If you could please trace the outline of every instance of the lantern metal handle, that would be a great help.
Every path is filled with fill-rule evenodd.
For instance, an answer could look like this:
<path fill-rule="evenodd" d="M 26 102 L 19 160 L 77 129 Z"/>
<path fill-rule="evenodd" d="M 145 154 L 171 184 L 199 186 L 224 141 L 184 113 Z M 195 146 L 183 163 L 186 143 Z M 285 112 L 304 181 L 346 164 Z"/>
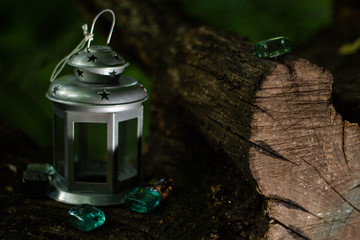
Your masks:
<path fill-rule="evenodd" d="M 102 11 L 96 15 L 93 21 L 90 33 L 92 36 L 94 28 L 96 22 L 100 15 L 106 12 L 110 12 L 112 15 L 113 19 L 110 32 L 109 33 L 106 45 L 108 45 L 110 42 L 113 31 L 115 24 L 115 15 L 113 11 L 109 9 L 106 9 Z M 90 43 L 93 39 L 94 38 L 89 38 L 87 48 L 91 47 L 90 46 Z"/>

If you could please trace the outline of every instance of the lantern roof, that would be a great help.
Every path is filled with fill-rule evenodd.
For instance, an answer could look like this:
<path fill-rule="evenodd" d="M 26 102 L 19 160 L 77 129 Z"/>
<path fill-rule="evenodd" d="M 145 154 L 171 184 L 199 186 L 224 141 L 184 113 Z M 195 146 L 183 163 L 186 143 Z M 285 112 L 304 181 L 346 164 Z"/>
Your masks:
<path fill-rule="evenodd" d="M 47 98 L 54 102 L 74 106 L 84 106 L 88 107 L 95 106 L 102 106 L 106 105 L 110 106 L 128 104 L 145 101 L 148 97 L 145 87 L 135 79 L 130 77 L 122 76 L 123 71 L 129 64 L 125 59 L 116 52 L 111 49 L 108 45 L 110 41 L 114 27 L 115 21 L 115 16 L 112 10 L 107 9 L 102 11 L 94 18 L 90 33 L 87 32 L 87 25 L 82 25 L 85 36 L 81 43 L 67 56 L 57 65 L 51 77 L 51 84 L 46 94 Z M 112 13 L 113 21 L 106 45 L 100 46 L 89 46 L 93 38 L 93 31 L 95 23 L 100 15 L 106 12 Z M 58 78 L 56 78 L 66 63 L 73 68 L 74 75 L 68 75 Z M 86 41 L 88 42 L 86 47 L 84 47 Z"/>
<path fill-rule="evenodd" d="M 127 76 L 121 76 L 119 80 L 115 83 L 109 84 L 91 84 L 84 82 L 78 81 L 76 76 L 72 75 L 66 75 L 53 81 L 50 86 L 46 94 L 47 98 L 54 102 L 68 105 L 85 106 L 112 105 L 119 105 L 145 101 L 148 96 L 145 87 L 135 79 Z"/>
<path fill-rule="evenodd" d="M 92 83 L 108 83 L 115 82 L 119 80 L 120 75 L 129 64 L 125 59 L 116 52 L 112 50 L 109 46 L 91 46 L 80 51 L 73 55 L 66 63 L 74 68 L 75 72 L 74 72 L 78 79 L 80 81 Z"/>
<path fill-rule="evenodd" d="M 81 68 L 88 68 L 111 67 L 124 67 L 124 65 L 129 66 L 125 59 L 116 52 L 112 50 L 109 46 L 100 46 L 96 45 L 86 48 L 72 56 L 67 63 L 71 66 Z"/>

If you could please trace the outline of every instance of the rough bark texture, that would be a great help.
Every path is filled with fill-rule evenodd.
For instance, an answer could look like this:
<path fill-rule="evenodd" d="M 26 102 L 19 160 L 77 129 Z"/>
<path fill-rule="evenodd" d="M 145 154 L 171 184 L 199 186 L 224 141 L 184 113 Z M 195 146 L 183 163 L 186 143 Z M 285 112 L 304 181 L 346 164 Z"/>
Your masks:
<path fill-rule="evenodd" d="M 295 239 L 348 239 L 357 237 L 359 229 L 357 225 L 359 210 L 359 170 L 359 129 L 357 125 L 344 122 L 331 105 L 331 93 L 332 77 L 329 72 L 302 59 L 291 57 L 280 58 L 274 61 L 257 59 L 252 53 L 252 44 L 238 36 L 217 31 L 204 27 L 191 27 L 165 12 L 161 15 L 147 11 L 153 7 L 134 1 L 98 1 L 95 6 L 115 8 L 119 18 L 120 29 L 124 29 L 124 37 L 132 40 L 125 43 L 137 50 L 143 63 L 151 67 L 150 72 L 155 76 L 154 83 L 155 105 L 166 113 L 154 115 L 160 120 L 176 106 L 188 114 L 191 121 L 215 149 L 222 151 L 235 163 L 250 182 L 253 176 L 260 191 L 268 200 L 267 212 L 273 221 L 267 235 L 269 239 L 279 239 L 291 236 Z M 139 12 L 148 14 L 139 16 Z M 159 49 L 155 55 L 153 49 Z"/>
<path fill-rule="evenodd" d="M 104 208 L 107 218 L 105 226 L 89 234 L 80 233 L 66 225 L 64 218 L 68 206 L 52 201 L 23 200 L 17 180 L 21 171 L 14 172 L 8 162 L 22 169 L 33 157 L 25 161 L 11 155 L 2 156 L 5 160 L 1 165 L 5 175 L 1 179 L 12 179 L 15 186 L 2 184 L 1 200 L 5 214 L 16 214 L 23 217 L 11 217 L 11 226 L 1 222 L 0 236 L 37 236 L 54 239 L 68 238 L 89 239 L 103 238 L 115 239 L 258 239 L 263 237 L 271 239 L 356 239 L 359 234 L 360 174 L 359 170 L 360 134 L 358 125 L 343 122 L 331 104 L 332 77 L 329 72 L 303 59 L 292 56 L 286 56 L 271 60 L 259 59 L 252 54 L 253 45 L 243 37 L 190 23 L 189 19 L 183 19 L 173 6 L 166 6 L 149 1 L 131 0 L 97 0 L 79 3 L 83 10 L 93 16 L 103 8 L 111 8 L 116 12 L 117 20 L 112 45 L 135 58 L 153 78 L 153 88 L 152 133 L 145 160 L 144 177 L 171 176 L 178 183 L 173 196 L 155 211 L 146 215 L 132 213 L 120 206 Z M 55 217 L 50 220 L 43 215 L 50 212 Z M 263 195 L 267 201 L 262 210 Z M 38 211 L 29 213 L 30 206 Z M 254 193 L 256 188 L 262 195 Z M 19 226 L 26 227 L 19 231 Z"/>
<path fill-rule="evenodd" d="M 359 222 L 359 169 L 360 133 L 357 125 L 342 121 L 341 116 L 337 114 L 330 103 L 331 89 L 330 73 L 304 60 L 300 60 L 284 65 L 278 65 L 262 84 L 261 90 L 257 92 L 255 104 L 258 108 L 254 111 L 252 127 L 251 141 L 263 147 L 250 149 L 250 159 L 251 169 L 261 192 L 268 197 L 268 209 L 270 218 L 275 219 L 276 224 L 271 226 L 269 234 L 269 239 L 276 239 L 277 231 L 271 230 L 278 227 L 278 223 L 300 239 L 357 239 L 360 230 L 357 226 Z"/>
<path fill-rule="evenodd" d="M 158 120 L 171 113 L 170 109 L 178 106 L 189 114 L 191 121 L 215 149 L 223 151 L 238 167 L 250 182 L 253 175 L 260 192 L 268 199 L 267 211 L 273 221 L 266 236 L 270 239 L 342 239 L 357 238 L 360 230 L 357 226 L 359 219 L 359 166 L 360 137 L 358 125 L 343 122 L 331 104 L 331 93 L 332 77 L 329 72 L 302 59 L 291 57 L 280 58 L 274 61 L 258 59 L 252 55 L 252 44 L 239 36 L 227 34 L 204 27 L 189 27 L 164 13 L 160 18 L 146 11 L 150 7 L 135 1 L 97 2 L 98 7 L 114 7 L 120 19 L 121 28 L 130 40 L 135 37 L 139 40 L 128 44 L 136 50 L 146 53 L 141 56 L 144 64 L 151 67 L 151 73 L 156 76 L 154 80 L 155 105 L 165 111 Z M 161 46 L 156 54 L 152 53 L 147 41 Z M 150 15 L 142 16 L 133 15 L 141 10 Z M 147 24 L 151 26 L 145 30 L 141 27 Z M 165 24 L 161 19 L 171 19 Z M 156 63 L 159 67 L 153 67 L 150 63 Z"/>
<path fill-rule="evenodd" d="M 337 23 L 321 30 L 309 40 L 309 43 L 302 47 L 297 49 L 297 54 L 298 54 L 314 63 L 324 67 L 330 71 L 334 78 L 332 97 L 333 103 L 337 112 L 339 112 L 347 121 L 360 123 L 360 87 L 359 80 L 360 72 L 357 64 L 360 60 L 360 52 L 358 50 L 351 54 L 345 55 L 341 55 L 339 52 L 340 47 L 344 44 L 352 43 L 359 38 L 358 32 L 360 31 L 359 21 L 354 22 L 342 23 Z M 355 8 L 351 10 L 357 10 Z M 327 39 L 333 39 L 330 41 Z"/>

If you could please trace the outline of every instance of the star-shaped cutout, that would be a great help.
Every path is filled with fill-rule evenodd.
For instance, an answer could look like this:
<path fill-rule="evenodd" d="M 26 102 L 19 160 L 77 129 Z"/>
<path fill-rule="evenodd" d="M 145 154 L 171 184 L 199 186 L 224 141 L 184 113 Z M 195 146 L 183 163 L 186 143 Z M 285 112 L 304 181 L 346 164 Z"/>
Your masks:
<path fill-rule="evenodd" d="M 54 87 L 52 92 L 54 96 L 55 94 L 56 96 L 56 92 L 60 90 L 59 85 L 58 85 Z"/>
<path fill-rule="evenodd" d="M 88 62 L 92 62 L 90 61 L 95 62 L 97 58 L 97 56 L 96 58 L 94 54 L 89 57 L 88 58 Z"/>
<path fill-rule="evenodd" d="M 109 100 L 108 95 L 112 94 L 110 92 L 106 92 L 106 91 L 104 88 L 103 92 L 97 92 L 99 93 L 97 94 L 101 96 L 101 100 L 105 99 L 108 100 Z"/>
<path fill-rule="evenodd" d="M 111 78 L 115 78 L 115 76 L 117 72 L 114 70 L 111 72 L 109 72 L 110 79 Z"/>
<path fill-rule="evenodd" d="M 81 69 L 79 67 L 77 70 L 77 73 L 79 77 L 83 77 L 83 71 L 79 70 Z"/>

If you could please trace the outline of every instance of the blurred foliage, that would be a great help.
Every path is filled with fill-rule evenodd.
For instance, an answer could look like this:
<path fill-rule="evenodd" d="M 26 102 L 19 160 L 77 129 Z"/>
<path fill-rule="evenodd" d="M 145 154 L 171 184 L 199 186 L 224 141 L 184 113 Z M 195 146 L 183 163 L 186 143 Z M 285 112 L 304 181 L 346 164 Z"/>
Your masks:
<path fill-rule="evenodd" d="M 91 20 L 85 19 L 76 9 L 70 0 L 34 1 L 21 0 L 17 1 L 0 1 L 0 19 L 2 23 L 7 23 L 0 28 L 0 46 L 1 51 L 0 66 L 1 79 L 0 84 L 0 104 L 1 108 L 0 115 L 1 119 L 12 123 L 21 129 L 40 145 L 52 145 L 52 117 L 51 102 L 44 96 L 50 84 L 49 79 L 54 68 L 59 61 L 73 50 L 83 37 L 81 26 L 85 23 L 91 24 Z M 147 89 L 151 89 L 150 79 L 132 64 L 124 73 L 139 79 Z M 71 72 L 70 66 L 61 71 L 60 76 Z M 145 120 L 148 125 L 148 108 L 146 108 L 147 116 Z M 144 131 L 144 136 L 148 135 L 148 127 Z"/>
<path fill-rule="evenodd" d="M 53 69 L 58 61 L 71 50 L 74 46 L 81 38 L 81 28 L 79 29 L 83 21 L 73 7 L 69 7 L 70 2 L 57 0 L 53 1 L 36 1 L 21 0 L 17 1 L 1 1 L 0 6 L 0 10 L 1 22 L 7 23 L 1 27 L 0 34 L 1 57 L 0 62 L 0 71 L 1 75 L 0 88 L 1 118 L 14 124 L 20 128 L 40 144 L 45 145 L 51 145 L 51 103 L 45 97 L 45 93 L 49 85 L 49 78 Z"/>
<path fill-rule="evenodd" d="M 272 1 L 262 0 L 182 0 L 180 1 L 188 12 L 202 20 L 214 26 L 236 32 L 248 37 L 251 41 L 255 42 L 269 38 L 280 36 L 285 36 L 289 38 L 292 43 L 299 43 L 305 41 L 318 29 L 330 23 L 332 19 L 332 0 L 299 0 L 295 1 L 283 0 L 274 0 Z"/>
<path fill-rule="evenodd" d="M 0 119 L 13 123 L 42 145 L 51 145 L 51 102 L 44 97 L 49 85 L 49 79 L 52 71 L 59 60 L 70 52 L 79 42 L 82 38 L 81 24 L 91 23 L 90 19 L 85 19 L 76 9 L 70 0 L 35 1 L 23 0 L 16 1 L 0 1 L 0 19 L 3 24 L 0 30 L 0 46 L 1 51 L 0 66 L 1 79 L 0 84 Z M 331 0 L 301 0 L 295 1 L 279 0 L 275 1 L 255 0 L 179 0 L 187 12 L 214 26 L 238 32 L 254 41 L 270 37 L 281 35 L 287 36 L 293 42 L 305 41 L 315 30 L 329 23 L 331 19 Z M 132 63 L 125 73 L 140 80 L 151 94 L 151 84 L 149 78 L 145 75 Z M 149 117 L 149 100 L 145 106 L 145 123 L 144 136 L 148 135 Z M 66 74 L 67 69 L 60 74 Z"/>

